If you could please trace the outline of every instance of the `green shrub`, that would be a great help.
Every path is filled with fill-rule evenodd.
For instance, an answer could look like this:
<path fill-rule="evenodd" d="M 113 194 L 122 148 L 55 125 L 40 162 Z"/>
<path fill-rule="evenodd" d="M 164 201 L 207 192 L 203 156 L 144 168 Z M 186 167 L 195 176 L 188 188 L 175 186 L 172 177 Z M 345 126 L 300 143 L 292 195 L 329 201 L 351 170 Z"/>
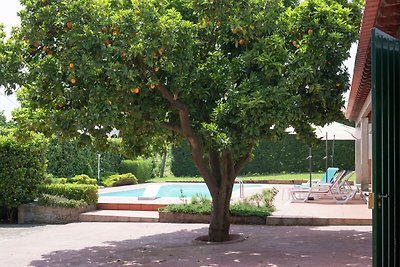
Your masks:
<path fill-rule="evenodd" d="M 238 203 L 230 206 L 230 212 L 232 216 L 259 216 L 261 217 L 270 215 L 272 213 L 273 209 L 264 206 L 260 207 L 251 205 L 249 204 L 242 203 Z"/>
<path fill-rule="evenodd" d="M 118 144 L 113 144 L 113 147 L 109 148 L 105 151 L 99 151 L 93 146 L 88 144 L 84 146 L 80 145 L 78 140 L 61 140 L 57 138 L 51 138 L 49 148 L 47 153 L 48 167 L 47 171 L 57 177 L 67 177 L 69 178 L 79 174 L 86 174 L 90 176 L 97 175 L 98 161 L 98 153 L 101 153 L 100 164 L 102 177 L 104 173 L 117 172 L 121 161 L 123 158 L 118 152 Z"/>
<path fill-rule="evenodd" d="M 188 203 L 176 204 L 172 204 L 168 205 L 165 207 L 160 209 L 160 211 L 171 212 L 179 213 L 200 214 L 211 214 L 212 204 L 211 205 L 211 200 L 207 198 L 203 198 L 199 199 L 195 197 L 193 198 L 192 196 L 192 201 Z"/>
<path fill-rule="evenodd" d="M 193 196 L 190 203 L 172 204 L 160 209 L 161 212 L 190 213 L 188 214 L 211 214 L 212 206 L 211 200 L 206 197 L 202 196 Z M 237 203 L 230 206 L 230 212 L 232 216 L 260 216 L 262 217 L 270 215 L 273 211 L 273 208 L 268 206 L 258 206 L 254 205 L 250 202 L 245 202 L 241 203 Z"/>
<path fill-rule="evenodd" d="M 6 208 L 9 221 L 15 218 L 15 212 L 17 207 L 21 204 L 31 202 L 37 195 L 37 186 L 44 181 L 46 163 L 45 154 L 47 143 L 46 139 L 42 136 L 37 134 L 32 134 L 29 136 L 24 136 L 23 141 L 10 133 L 7 135 L 0 135 L 0 205 Z"/>
<path fill-rule="evenodd" d="M 123 174 L 120 174 L 112 175 L 107 178 L 104 181 L 103 179 L 103 184 L 108 187 L 122 186 L 125 185 L 133 185 L 138 183 L 137 178 L 131 173 L 127 173 Z"/>
<path fill-rule="evenodd" d="M 263 189 L 261 193 L 257 193 L 247 198 L 245 198 L 244 203 L 246 203 L 253 206 L 260 207 L 265 207 L 273 209 L 274 208 L 274 204 L 273 204 L 276 194 L 277 196 L 278 191 L 275 187 L 271 189 Z"/>
<path fill-rule="evenodd" d="M 303 173 L 309 171 L 309 162 L 307 158 L 309 154 L 309 147 L 305 144 L 296 139 L 296 135 L 287 135 L 280 141 L 271 141 L 263 140 L 254 151 L 252 159 L 247 163 L 241 173 L 241 175 L 254 174 L 263 174 L 292 173 Z M 189 148 L 186 141 L 179 146 L 172 146 L 171 170 L 175 177 L 188 176 L 200 176 L 197 169 L 193 162 Z M 334 165 L 341 169 L 354 170 L 355 166 L 355 150 L 354 141 L 336 140 L 334 150 Z M 325 150 L 326 142 L 321 140 L 318 147 L 312 148 L 312 171 L 324 171 L 326 166 L 325 155 Z M 332 141 L 328 141 L 329 147 L 329 165 L 331 165 L 331 161 Z"/>
<path fill-rule="evenodd" d="M 273 202 L 278 191 L 275 187 L 272 189 L 265 189 L 260 193 L 255 194 L 245 199 L 241 202 L 231 205 L 229 210 L 232 216 L 258 216 L 262 217 L 270 215 L 274 210 Z M 198 214 L 211 214 L 212 204 L 210 199 L 204 196 L 198 195 L 192 197 L 190 203 L 175 204 L 169 205 L 165 207 L 160 209 L 160 211 L 171 212 L 183 213 Z"/>
<path fill-rule="evenodd" d="M 183 142 L 178 146 L 172 146 L 171 151 L 172 156 L 171 161 L 171 166 L 170 166 L 172 174 L 177 177 L 188 176 L 199 176 L 199 173 L 192 159 L 191 152 L 187 143 L 188 142 Z"/>
<path fill-rule="evenodd" d="M 85 201 L 81 200 L 68 199 L 68 198 L 62 196 L 46 194 L 42 194 L 38 199 L 38 204 L 42 206 L 54 207 L 75 208 L 82 207 L 88 204 Z"/>
<path fill-rule="evenodd" d="M 89 177 L 89 176 L 85 174 L 75 175 L 74 177 L 67 180 L 68 183 L 79 184 L 90 184 L 95 185 L 97 184 L 97 180 Z"/>
<path fill-rule="evenodd" d="M 52 180 L 52 184 L 66 184 L 68 183 L 68 179 L 66 178 L 53 178 Z"/>
<path fill-rule="evenodd" d="M 144 182 L 152 177 L 153 169 L 153 164 L 151 159 L 138 159 L 134 160 L 125 160 L 121 161 L 120 169 L 120 173 L 131 173 L 135 175 L 135 176 L 138 180 L 138 182 L 142 183 Z"/>
<path fill-rule="evenodd" d="M 97 190 L 97 186 L 93 185 L 69 184 L 51 184 L 49 185 L 41 185 L 38 187 L 40 194 L 47 194 L 59 196 L 62 196 L 68 199 L 78 200 L 82 200 L 89 204 L 96 204 L 98 200 Z"/>

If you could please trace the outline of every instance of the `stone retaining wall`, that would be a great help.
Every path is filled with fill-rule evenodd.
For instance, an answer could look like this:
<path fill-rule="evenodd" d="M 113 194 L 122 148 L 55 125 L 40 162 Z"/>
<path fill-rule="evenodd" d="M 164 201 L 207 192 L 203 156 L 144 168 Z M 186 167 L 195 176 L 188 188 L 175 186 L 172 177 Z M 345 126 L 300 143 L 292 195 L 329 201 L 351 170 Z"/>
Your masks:
<path fill-rule="evenodd" d="M 95 205 L 90 205 L 85 207 L 77 208 L 48 207 L 38 205 L 34 203 L 27 204 L 19 205 L 18 212 L 18 224 L 32 223 L 59 224 L 75 222 L 79 222 L 79 215 L 82 213 L 95 210 L 96 209 Z"/>

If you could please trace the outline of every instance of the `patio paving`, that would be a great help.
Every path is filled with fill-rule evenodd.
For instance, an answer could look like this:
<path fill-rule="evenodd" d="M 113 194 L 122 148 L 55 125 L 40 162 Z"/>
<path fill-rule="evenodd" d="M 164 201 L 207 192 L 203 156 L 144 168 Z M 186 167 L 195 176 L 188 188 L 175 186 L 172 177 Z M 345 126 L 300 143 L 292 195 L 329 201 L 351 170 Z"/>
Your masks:
<path fill-rule="evenodd" d="M 367 220 L 370 224 L 371 212 L 359 197 L 344 204 L 337 204 L 329 199 L 314 201 L 307 203 L 291 203 L 288 198 L 290 185 L 270 185 L 278 188 L 279 192 L 275 200 L 276 211 L 268 219 L 271 225 L 232 225 L 230 232 L 245 237 L 244 241 L 217 245 L 194 242 L 195 237 L 207 235 L 208 224 L 180 224 L 158 223 L 158 213 L 154 211 L 114 210 L 103 210 L 95 211 L 99 217 L 111 221 L 118 217 L 120 222 L 84 222 L 61 225 L 0 225 L 0 266 L 18 267 L 23 266 L 55 266 L 171 266 L 175 267 L 200 266 L 254 266 L 283 267 L 287 266 L 308 267 L 372 266 L 371 226 L 363 225 Z M 163 204 L 161 199 L 150 201 L 146 200 L 145 204 Z M 281 226 L 292 224 L 304 226 Z M 113 199 L 114 204 L 122 201 Z M 313 226 L 326 224 L 330 226 Z"/>
<path fill-rule="evenodd" d="M 240 242 L 214 245 L 194 242 L 194 238 L 207 234 L 208 225 L 202 224 L 131 223 L 72 223 L 64 225 L 0 225 L 0 265 L 10 267 L 33 266 L 38 267 L 49 266 L 54 267 L 75 266 L 161 266 L 172 267 L 211 266 L 228 267 L 235 266 L 304 267 L 310 267 L 371 266 L 371 226 L 330 226 L 326 227 L 292 226 L 263 226 L 233 225 L 230 232 L 243 235 L 246 239 Z"/>
<path fill-rule="evenodd" d="M 272 215 L 267 218 L 266 224 L 271 225 L 306 225 L 310 226 L 337 225 L 371 225 L 372 221 L 372 211 L 367 208 L 367 206 L 358 194 L 346 204 L 337 204 L 333 199 L 329 198 L 321 199 L 304 203 L 291 203 L 289 196 L 289 190 L 294 185 L 286 185 L 277 184 L 273 185 L 264 185 L 268 188 L 276 187 L 279 191 L 274 201 L 276 210 Z M 182 200 L 170 198 L 161 198 L 153 200 L 138 200 L 134 198 L 99 198 L 99 210 L 86 213 L 81 216 L 81 221 L 126 222 L 154 222 L 158 221 L 158 213 L 150 210 L 156 210 L 160 206 L 172 203 L 180 203 Z M 252 194 L 262 189 L 246 189 L 245 196 Z M 102 207 L 106 207 L 103 211 Z"/>

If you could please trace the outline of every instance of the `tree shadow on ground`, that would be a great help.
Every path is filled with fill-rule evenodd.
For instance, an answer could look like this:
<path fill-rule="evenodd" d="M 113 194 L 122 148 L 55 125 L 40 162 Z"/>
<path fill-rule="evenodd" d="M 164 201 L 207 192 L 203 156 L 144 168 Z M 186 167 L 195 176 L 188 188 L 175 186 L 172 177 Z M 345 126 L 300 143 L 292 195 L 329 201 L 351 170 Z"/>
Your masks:
<path fill-rule="evenodd" d="M 326 267 L 333 266 L 371 266 L 371 231 L 366 228 L 362 231 L 350 228 L 320 227 L 299 227 L 243 226 L 233 225 L 231 233 L 240 233 L 248 237 L 245 241 L 227 244 L 200 244 L 192 241 L 197 237 L 208 232 L 206 227 L 193 230 L 181 230 L 170 233 L 151 235 L 120 241 L 109 241 L 100 246 L 87 247 L 75 250 L 64 250 L 56 251 L 43 255 L 41 260 L 31 261 L 30 266 L 40 267 L 45 266 L 172 266 L 305 266 L 322 266 Z"/>

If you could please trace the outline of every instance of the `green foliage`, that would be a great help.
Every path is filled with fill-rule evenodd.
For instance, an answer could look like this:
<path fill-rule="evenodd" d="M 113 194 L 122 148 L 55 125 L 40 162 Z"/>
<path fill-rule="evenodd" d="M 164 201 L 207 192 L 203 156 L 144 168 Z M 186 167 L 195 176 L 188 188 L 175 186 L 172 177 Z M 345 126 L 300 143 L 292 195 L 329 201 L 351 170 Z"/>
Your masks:
<path fill-rule="evenodd" d="M 107 135 L 114 128 L 119 130 L 125 150 L 137 155 L 164 150 L 167 144 L 182 138 L 188 140 L 202 176 L 215 186 L 224 176 L 229 187 L 260 139 L 279 139 L 287 126 L 293 126 L 299 137 L 311 143 L 315 141 L 310 124 L 322 125 L 342 117 L 341 109 L 344 103 L 342 95 L 349 87 L 349 77 L 342 63 L 348 57 L 351 44 L 357 40 L 361 14 L 361 1 L 325 0 L 281 1 L 252 0 L 190 1 L 173 0 L 101 1 L 70 0 L 66 1 L 22 1 L 24 8 L 20 13 L 21 25 L 7 42 L 0 36 L 0 49 L 2 65 L 0 83 L 10 90 L 20 84 L 19 99 L 23 108 L 14 116 L 22 128 L 40 130 L 50 135 L 56 133 L 67 138 L 75 137 L 83 143 L 95 142 L 101 148 L 111 142 Z M 133 172 L 141 181 L 141 174 Z M 229 225 L 224 222 L 216 225 Z"/>
<path fill-rule="evenodd" d="M 80 174 L 82 175 L 77 175 L 69 179 L 68 178 L 68 183 L 79 184 L 90 184 L 95 185 L 97 184 L 97 180 L 89 177 L 89 176 L 85 174 Z"/>
<path fill-rule="evenodd" d="M 273 209 L 266 207 L 262 206 L 260 207 L 254 206 L 244 203 L 238 203 L 236 204 L 232 204 L 230 208 L 230 214 L 234 216 L 255 216 L 264 217 L 270 215 L 273 211 Z"/>
<path fill-rule="evenodd" d="M 120 173 L 132 173 L 138 179 L 139 183 L 143 183 L 144 182 L 152 177 L 153 169 L 153 163 L 151 159 L 138 159 L 134 160 L 125 160 L 121 161 L 120 168 Z"/>
<path fill-rule="evenodd" d="M 277 194 L 277 190 L 269 190 L 265 189 L 260 193 L 252 196 L 248 198 L 241 202 L 231 205 L 230 210 L 231 215 L 236 216 L 261 216 L 261 217 L 270 215 L 274 209 L 272 204 L 274 200 L 275 195 Z M 176 204 L 172 204 L 160 209 L 161 212 L 174 212 L 179 213 L 202 214 L 211 214 L 212 204 L 211 206 L 211 201 L 209 198 L 202 196 L 192 196 L 190 203 Z"/>
<path fill-rule="evenodd" d="M 44 180 L 45 168 L 45 154 L 47 142 L 41 135 L 29 133 L 24 136 L 24 140 L 19 140 L 15 135 L 11 134 L 5 135 L 0 135 L 0 206 L 5 206 L 7 209 L 12 210 L 16 208 L 21 204 L 31 202 L 36 196 L 37 186 Z"/>
<path fill-rule="evenodd" d="M 309 161 L 307 158 L 309 154 L 309 147 L 295 138 L 297 137 L 293 135 L 288 135 L 280 142 L 264 141 L 255 149 L 253 158 L 245 167 L 242 171 L 242 174 L 250 174 L 255 173 L 260 174 L 283 173 L 303 173 L 309 171 Z M 355 148 L 354 141 L 335 141 L 334 154 L 334 166 L 341 169 L 354 170 L 355 166 Z M 312 148 L 312 171 L 325 171 L 326 167 L 326 161 L 324 157 L 326 156 L 326 141 L 320 141 L 318 146 Z M 328 166 L 331 166 L 332 141 L 328 141 Z"/>
<path fill-rule="evenodd" d="M 172 204 L 168 205 L 165 207 L 160 209 L 160 211 L 171 212 L 181 213 L 200 214 L 211 214 L 212 205 L 211 204 L 211 200 L 207 198 L 203 197 L 194 196 L 191 198 L 191 202 L 187 203 L 179 204 Z"/>
<path fill-rule="evenodd" d="M 67 184 L 69 179 L 67 178 L 53 178 L 51 181 L 51 183 L 56 184 Z"/>
<path fill-rule="evenodd" d="M 38 204 L 42 206 L 56 207 L 73 208 L 83 207 L 83 206 L 87 205 L 85 201 L 83 200 L 79 200 L 69 199 L 65 197 L 57 195 L 43 194 L 41 194 L 38 199 Z"/>
<path fill-rule="evenodd" d="M 124 174 L 118 174 L 112 175 L 103 180 L 103 184 L 108 187 L 122 186 L 125 185 L 133 185 L 138 183 L 138 181 L 136 177 L 131 173 L 126 173 Z"/>
<path fill-rule="evenodd" d="M 98 197 L 97 192 L 97 186 L 93 185 L 69 184 L 52 184 L 48 185 L 40 185 L 38 188 L 40 194 L 47 194 L 59 196 L 62 196 L 68 199 L 78 200 L 82 200 L 86 203 L 90 205 L 97 204 Z"/>
<path fill-rule="evenodd" d="M 296 139 L 295 135 L 287 135 L 279 142 L 266 140 L 261 142 L 259 146 L 255 149 L 253 157 L 243 169 L 240 175 L 261 174 L 294 173 L 304 173 L 309 171 L 309 162 L 307 158 L 309 154 L 309 147 L 305 144 Z M 187 145 L 184 144 L 178 147 L 173 147 L 172 152 L 173 157 L 171 167 L 174 176 L 197 176 L 198 172 L 190 155 Z M 336 140 L 334 150 L 334 165 L 341 169 L 354 170 L 355 166 L 355 150 L 354 141 L 350 141 Z M 325 171 L 326 162 L 324 158 L 326 154 L 325 149 L 326 145 L 325 141 L 320 141 L 318 146 L 312 148 L 312 154 L 313 158 L 312 165 L 312 171 Z M 329 146 L 328 154 L 331 155 L 332 141 L 328 141 Z M 331 166 L 331 157 L 329 157 L 328 165 Z"/>
<path fill-rule="evenodd" d="M 79 140 L 63 140 L 56 138 L 52 138 L 47 153 L 48 165 L 48 169 L 47 171 L 56 177 L 72 177 L 81 174 L 85 174 L 92 177 L 97 174 L 98 152 L 93 146 L 88 144 L 84 145 L 80 145 Z M 123 157 L 121 155 L 110 150 L 101 152 L 101 160 L 100 164 L 101 168 L 101 176 L 106 172 L 116 172 Z"/>
<path fill-rule="evenodd" d="M 312 140 L 308 123 L 320 125 L 341 118 L 340 109 L 343 105 L 342 93 L 349 89 L 348 76 L 342 62 L 348 57 L 350 45 L 357 39 L 361 15 L 359 1 L 319 0 L 308 0 L 297 3 L 289 1 L 227 1 L 209 2 L 165 0 L 161 1 L 135 1 L 119 4 L 109 1 L 94 1 L 73 0 L 68 2 L 52 1 L 40 3 L 29 1 L 22 2 L 27 7 L 20 12 L 21 24 L 8 43 L 2 42 L 1 49 L 8 52 L 2 60 L 10 67 L 1 82 L 10 89 L 17 83 L 21 84 L 20 97 L 22 108 L 16 117 L 22 127 L 35 128 L 50 133 L 58 132 L 67 137 L 75 136 L 84 141 L 93 137 L 97 143 L 107 143 L 107 134 L 114 128 L 120 129 L 123 143 L 127 150 L 137 154 L 158 148 L 163 149 L 166 141 L 176 139 L 176 132 L 188 138 L 178 111 L 185 111 L 190 119 L 190 127 L 206 150 L 231 150 L 237 160 L 248 152 L 260 138 L 279 138 L 286 126 L 293 125 L 301 139 Z"/>
<path fill-rule="evenodd" d="M 261 193 L 257 193 L 248 197 L 244 199 L 243 204 L 247 204 L 251 206 L 261 207 L 265 207 L 271 209 L 275 208 L 274 207 L 274 200 L 278 192 L 279 191 L 275 188 L 271 188 L 273 189 L 263 189 Z"/>
<path fill-rule="evenodd" d="M 199 176 L 199 173 L 193 162 L 193 161 L 189 147 L 187 143 L 188 142 L 183 142 L 178 146 L 172 146 L 171 152 L 172 156 L 171 163 L 171 170 L 174 175 L 175 176 L 179 177 L 180 176 Z"/>

